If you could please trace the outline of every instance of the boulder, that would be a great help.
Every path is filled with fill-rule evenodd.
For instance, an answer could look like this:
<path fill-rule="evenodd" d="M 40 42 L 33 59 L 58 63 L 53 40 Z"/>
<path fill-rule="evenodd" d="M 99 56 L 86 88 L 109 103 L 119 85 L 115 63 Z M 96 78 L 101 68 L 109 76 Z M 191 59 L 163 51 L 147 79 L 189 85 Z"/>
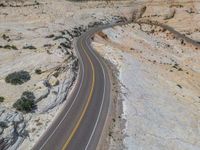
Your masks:
<path fill-rule="evenodd" d="M 165 20 L 172 19 L 174 16 L 176 12 L 177 11 L 173 8 L 171 8 L 167 14 L 163 16 L 165 17 L 163 19 Z"/>
<path fill-rule="evenodd" d="M 36 103 L 42 100 L 42 99 L 47 97 L 50 91 L 50 89 L 46 86 L 45 85 L 43 81 L 41 81 L 37 83 L 34 90 L 35 100 Z"/>
<path fill-rule="evenodd" d="M 51 76 L 49 80 L 49 84 L 52 86 L 55 86 L 59 84 L 59 80 L 54 76 Z"/>

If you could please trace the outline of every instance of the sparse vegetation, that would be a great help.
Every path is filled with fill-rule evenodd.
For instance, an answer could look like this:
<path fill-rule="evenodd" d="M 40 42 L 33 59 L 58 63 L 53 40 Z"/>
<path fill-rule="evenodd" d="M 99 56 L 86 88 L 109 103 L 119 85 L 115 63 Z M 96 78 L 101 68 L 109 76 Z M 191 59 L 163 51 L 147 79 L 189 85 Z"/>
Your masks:
<path fill-rule="evenodd" d="M 38 49 L 34 46 L 30 45 L 26 46 L 23 46 L 23 49 L 32 49 L 30 50 Z"/>
<path fill-rule="evenodd" d="M 9 42 L 10 40 L 9 36 L 8 36 L 4 34 L 2 36 L 3 39 Z"/>
<path fill-rule="evenodd" d="M 183 5 L 179 4 L 174 4 L 170 5 L 170 8 L 174 7 L 177 8 L 183 8 Z"/>
<path fill-rule="evenodd" d="M 178 71 L 183 71 L 183 69 L 181 68 L 179 68 Z"/>
<path fill-rule="evenodd" d="M 4 102 L 5 98 L 2 96 L 0 96 L 0 102 Z"/>
<path fill-rule="evenodd" d="M 182 86 L 178 84 L 177 85 L 181 90 L 182 88 Z"/>
<path fill-rule="evenodd" d="M 4 45 L 6 46 L 1 46 L 1 48 L 8 49 L 18 50 L 18 48 L 14 45 Z"/>
<path fill-rule="evenodd" d="M 55 71 L 57 72 L 53 73 L 53 76 L 57 78 L 59 75 L 59 71 Z"/>
<path fill-rule="evenodd" d="M 35 73 L 38 74 L 42 74 L 42 70 L 40 69 L 35 69 Z"/>
<path fill-rule="evenodd" d="M 183 71 L 183 69 L 178 65 L 180 64 L 175 63 L 172 67 L 178 70 L 179 71 Z"/>
<path fill-rule="evenodd" d="M 54 45 L 51 44 L 44 44 L 44 47 L 50 48 Z"/>
<path fill-rule="evenodd" d="M 181 39 L 181 45 L 186 45 L 183 39 Z"/>
<path fill-rule="evenodd" d="M 110 130 L 109 132 L 109 137 L 113 136 L 112 135 L 112 132 Z"/>
<path fill-rule="evenodd" d="M 28 113 L 28 112 L 32 111 L 35 107 L 35 103 L 34 101 L 35 97 L 33 93 L 29 91 L 25 91 L 24 93 L 23 91 L 21 98 L 16 101 L 13 105 L 13 107 L 20 111 Z"/>
<path fill-rule="evenodd" d="M 173 66 L 173 68 L 178 69 L 178 65 L 179 66 L 176 62 Z"/>
<path fill-rule="evenodd" d="M 5 79 L 6 82 L 14 85 L 20 85 L 28 81 L 28 79 L 29 81 L 31 77 L 30 74 L 26 71 L 22 71 L 24 70 L 21 71 L 12 73 L 8 75 Z"/>

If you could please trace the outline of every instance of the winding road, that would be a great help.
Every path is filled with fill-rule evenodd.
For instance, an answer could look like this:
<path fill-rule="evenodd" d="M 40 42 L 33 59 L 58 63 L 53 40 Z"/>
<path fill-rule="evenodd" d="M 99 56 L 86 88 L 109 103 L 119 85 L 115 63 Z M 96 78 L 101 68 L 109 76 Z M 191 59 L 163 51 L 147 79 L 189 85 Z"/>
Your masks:
<path fill-rule="evenodd" d="M 76 49 L 78 54 L 80 66 L 78 80 L 68 100 L 68 103 L 64 107 L 61 112 L 52 124 L 44 134 L 38 141 L 33 148 L 33 150 L 95 150 L 101 137 L 102 133 L 109 109 L 111 96 L 110 93 L 111 86 L 108 71 L 105 65 L 102 60 L 91 47 L 91 37 L 95 32 L 104 28 L 112 26 L 110 25 L 106 26 L 92 29 L 85 33 L 77 39 L 76 45 Z"/>
<path fill-rule="evenodd" d="M 107 68 L 102 60 L 95 51 L 91 48 L 91 38 L 94 33 L 103 29 L 115 26 L 120 25 L 128 24 L 129 22 L 123 23 L 118 23 L 114 25 L 107 25 L 100 27 L 94 28 L 83 34 L 78 38 L 76 44 L 76 48 L 79 59 L 80 66 L 78 80 L 77 78 L 77 83 L 72 93 L 68 99 L 68 103 L 64 107 L 64 108 L 45 133 L 38 141 L 33 148 L 33 150 L 95 150 L 100 140 L 110 105 L 111 94 L 110 93 L 111 89 L 111 85 Z M 175 30 L 171 27 L 155 22 L 138 22 L 141 23 L 159 26 L 169 31 L 174 34 L 177 38 L 182 39 L 191 44 L 195 46 L 200 46 L 199 42 L 193 40 L 181 34 Z"/>

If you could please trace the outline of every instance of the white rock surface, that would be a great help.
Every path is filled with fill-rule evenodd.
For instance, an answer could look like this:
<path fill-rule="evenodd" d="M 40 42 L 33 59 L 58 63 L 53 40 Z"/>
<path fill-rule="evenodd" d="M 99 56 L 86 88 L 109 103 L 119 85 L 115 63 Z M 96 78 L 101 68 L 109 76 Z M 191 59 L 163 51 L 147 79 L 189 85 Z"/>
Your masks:
<path fill-rule="evenodd" d="M 2 133 L 0 138 L 4 142 L 2 143 L 1 144 L 1 148 L 6 149 L 10 148 L 11 149 L 15 149 L 20 145 L 23 140 L 27 135 L 27 133 L 25 129 L 26 125 L 24 121 L 24 117 L 23 117 L 22 113 L 17 112 L 10 110 L 1 107 L 0 110 L 0 129 Z M 13 146 L 10 146 L 11 145 Z"/>
<path fill-rule="evenodd" d="M 89 24 L 91 25 L 95 22 L 101 22 L 106 23 L 110 21 L 117 21 L 120 16 L 130 16 L 134 5 L 130 5 L 130 2 L 116 2 L 113 7 L 112 3 L 108 5 L 106 2 L 94 2 L 76 3 L 64 0 L 60 0 L 56 1 L 52 0 L 18 0 L 0 1 L 0 82 L 0 95 L 6 99 L 0 105 L 0 109 L 6 109 L 6 112 L 2 113 L 8 117 L 8 112 L 12 113 L 14 111 L 13 106 L 17 99 L 19 99 L 24 91 L 30 91 L 34 92 L 37 109 L 30 113 L 26 114 L 22 114 L 24 120 L 22 121 L 25 125 L 24 130 L 19 132 L 27 131 L 28 137 L 20 136 L 13 137 L 12 135 L 14 127 L 12 126 L 4 130 L 0 128 L 1 137 L 0 138 L 0 143 L 3 138 L 13 141 L 13 143 L 7 143 L 8 149 L 16 148 L 20 145 L 19 149 L 30 149 L 33 145 L 45 131 L 52 121 L 62 108 L 62 107 L 73 85 L 77 75 L 77 65 L 76 55 L 73 48 L 73 41 Z M 22 70 L 24 70 L 29 72 L 32 78 L 27 82 L 21 85 L 14 86 L 5 82 L 5 77 L 10 73 Z M 15 46 L 18 50 L 4 48 L 5 45 Z M 38 68 L 42 71 L 37 72 Z M 19 128 L 22 129 L 21 123 Z M 0 144 L 0 149 L 2 148 Z"/>
<path fill-rule="evenodd" d="M 120 80 L 123 100 L 123 118 L 126 119 L 124 132 L 125 136 L 123 143 L 126 148 L 130 150 L 136 149 L 147 150 L 153 149 L 154 150 L 196 150 L 200 149 L 200 143 L 199 122 L 200 118 L 199 107 L 200 84 L 199 64 L 200 52 L 195 50 L 195 48 L 189 44 L 181 45 L 179 40 L 173 39 L 171 34 L 167 31 L 163 32 L 159 32 L 160 28 L 158 26 L 157 28 L 146 25 L 142 25 L 142 30 L 155 29 L 154 33 L 142 32 L 137 24 L 131 24 L 121 27 L 116 27 L 104 30 L 103 33 L 107 35 L 107 39 L 103 39 L 100 34 L 96 34 L 93 45 L 98 52 L 113 64 L 116 66 L 119 71 L 118 79 Z M 116 149 L 115 144 L 111 137 L 111 145 L 110 149 Z M 178 67 L 177 69 L 173 67 L 177 63 Z M 194 66 L 199 69 L 193 70 Z"/>

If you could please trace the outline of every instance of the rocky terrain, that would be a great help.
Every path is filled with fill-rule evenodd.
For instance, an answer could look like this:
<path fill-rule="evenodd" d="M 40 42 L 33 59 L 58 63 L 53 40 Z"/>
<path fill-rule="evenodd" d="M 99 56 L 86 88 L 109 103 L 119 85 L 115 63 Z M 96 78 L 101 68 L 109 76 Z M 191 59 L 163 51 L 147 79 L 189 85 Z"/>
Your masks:
<path fill-rule="evenodd" d="M 133 23 L 127 25 L 110 28 L 97 33 L 94 38 L 93 46 L 106 60 L 115 73 L 114 79 L 119 82 L 114 84 L 113 92 L 118 95 L 114 101 L 116 108 L 116 114 L 113 118 L 109 133 L 110 149 L 114 150 L 119 149 L 127 149 L 131 150 L 135 149 L 172 150 L 196 150 L 200 149 L 200 142 L 199 124 L 200 116 L 199 112 L 200 90 L 200 47 L 199 42 L 200 35 L 198 30 L 200 26 L 198 22 L 200 9 L 199 2 L 187 2 L 175 3 L 171 2 L 165 3 L 149 1 L 145 11 L 141 17 Z M 120 85 L 120 89 L 116 88 L 116 84 Z M 121 103 L 122 109 L 118 108 Z"/>
<path fill-rule="evenodd" d="M 199 130 L 200 72 L 200 48 L 198 44 L 200 40 L 199 22 L 200 16 L 200 2 L 181 0 L 155 0 L 133 0 L 109 2 L 86 2 L 76 3 L 64 0 L 0 0 L 0 81 L 1 85 L 0 92 L 0 149 L 30 149 L 48 127 L 52 121 L 59 113 L 63 105 L 67 103 L 67 98 L 76 83 L 79 67 L 74 45 L 75 39 L 88 29 L 96 25 L 131 20 L 135 22 L 122 26 L 118 26 L 98 32 L 95 36 L 92 45 L 105 59 L 113 74 L 113 98 L 114 113 L 108 134 L 107 142 L 111 145 L 104 144 L 102 149 L 120 150 L 125 149 L 157 149 L 169 150 L 173 149 L 192 150 L 200 148 Z"/>
<path fill-rule="evenodd" d="M 62 108 L 63 104 L 67 104 L 67 98 L 76 81 L 79 67 L 78 61 L 74 47 L 74 40 L 88 29 L 96 25 L 114 22 L 124 21 L 124 17 L 130 16 L 134 6 L 129 2 L 124 3 L 120 2 L 112 3 L 108 5 L 106 2 L 94 2 L 76 3 L 63 0 L 56 1 L 52 0 L 2 0 L 0 3 L 0 79 L 1 86 L 0 91 L 0 149 L 30 149 L 48 127 L 54 118 Z"/>

